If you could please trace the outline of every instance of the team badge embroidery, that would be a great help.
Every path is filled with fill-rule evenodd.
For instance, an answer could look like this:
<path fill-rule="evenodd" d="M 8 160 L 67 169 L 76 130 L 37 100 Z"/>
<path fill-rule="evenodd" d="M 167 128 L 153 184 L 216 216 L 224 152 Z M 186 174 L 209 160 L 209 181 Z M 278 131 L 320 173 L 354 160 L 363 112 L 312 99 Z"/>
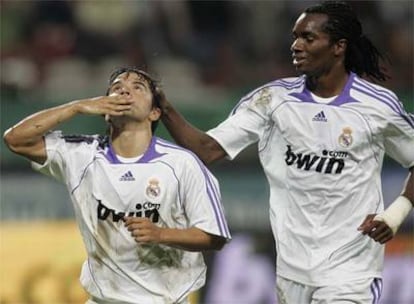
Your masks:
<path fill-rule="evenodd" d="M 255 100 L 255 105 L 260 106 L 265 106 L 271 102 L 272 96 L 271 92 L 270 92 L 269 88 L 265 88 L 261 90 L 260 95 L 256 101 Z"/>
<path fill-rule="evenodd" d="M 153 178 L 148 181 L 148 183 L 149 183 L 146 189 L 146 194 L 151 198 L 155 198 L 159 196 L 161 191 L 161 190 L 159 186 L 159 182 L 157 179 Z"/>
<path fill-rule="evenodd" d="M 350 127 L 346 127 L 342 129 L 342 133 L 339 137 L 338 140 L 339 144 L 343 147 L 348 147 L 353 144 L 352 130 Z"/>

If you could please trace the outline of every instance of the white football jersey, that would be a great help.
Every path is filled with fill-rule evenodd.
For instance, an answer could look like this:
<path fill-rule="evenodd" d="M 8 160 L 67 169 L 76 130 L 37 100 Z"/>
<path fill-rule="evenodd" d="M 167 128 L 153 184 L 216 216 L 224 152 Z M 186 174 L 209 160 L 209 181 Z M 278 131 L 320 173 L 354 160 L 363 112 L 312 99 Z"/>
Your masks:
<path fill-rule="evenodd" d="M 241 99 L 227 120 L 208 132 L 224 149 L 231 160 L 248 145 L 258 142 L 259 157 L 270 185 L 270 220 L 276 243 L 278 275 L 309 285 L 327 285 L 366 277 L 380 277 L 383 263 L 384 247 L 356 230 L 367 215 L 384 211 L 380 175 L 384 151 L 406 168 L 414 166 L 414 120 L 404 110 L 394 93 L 384 88 L 366 81 L 352 73 L 342 93 L 328 103 L 319 103 L 314 100 L 310 91 L 305 88 L 305 76 L 277 80 L 255 90 Z"/>
<path fill-rule="evenodd" d="M 115 154 L 106 137 L 94 136 L 63 136 L 60 131 L 49 133 L 46 137 L 47 162 L 43 165 L 32 164 L 36 169 L 65 183 L 69 191 L 74 207 L 77 221 L 89 256 L 82 267 L 81 283 L 96 302 L 115 303 L 176 303 L 182 301 L 190 292 L 200 288 L 205 283 L 206 267 L 201 253 L 186 251 L 158 244 L 144 245 L 137 244 L 124 225 L 123 216 L 147 217 L 158 226 L 182 229 L 192 227 L 196 227 L 206 232 L 229 239 L 230 235 L 223 210 L 218 182 L 194 154 L 172 143 L 153 137 L 149 147 L 142 157 L 134 163 L 122 163 Z"/>

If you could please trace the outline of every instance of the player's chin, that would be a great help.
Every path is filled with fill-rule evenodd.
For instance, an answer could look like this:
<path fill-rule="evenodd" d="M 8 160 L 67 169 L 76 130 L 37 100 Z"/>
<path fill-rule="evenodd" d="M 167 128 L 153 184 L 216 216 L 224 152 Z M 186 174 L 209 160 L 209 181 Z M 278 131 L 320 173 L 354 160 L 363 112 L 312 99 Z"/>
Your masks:
<path fill-rule="evenodd" d="M 299 75 L 307 75 L 308 73 L 307 69 L 302 65 L 301 64 L 297 64 L 293 67 L 295 67 L 295 69 Z"/>

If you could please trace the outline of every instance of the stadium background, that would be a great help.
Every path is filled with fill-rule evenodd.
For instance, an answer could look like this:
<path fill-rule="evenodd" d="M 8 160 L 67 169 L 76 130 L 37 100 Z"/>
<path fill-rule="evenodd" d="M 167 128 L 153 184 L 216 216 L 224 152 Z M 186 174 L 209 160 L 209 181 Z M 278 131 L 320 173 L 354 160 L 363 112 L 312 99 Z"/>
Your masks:
<path fill-rule="evenodd" d="M 241 96 L 257 86 L 276 78 L 294 74 L 290 60 L 291 27 L 302 9 L 315 1 L 111 1 L 8 1 L 0 0 L 1 78 L 1 132 L 34 111 L 79 98 L 100 95 L 105 92 L 107 77 L 115 67 L 126 64 L 144 67 L 160 79 L 167 95 L 189 120 L 202 129 L 208 129 L 226 117 L 229 111 Z M 0 303 L 84 303 L 85 295 L 78 281 L 80 266 L 85 254 L 73 216 L 72 207 L 64 187 L 50 179 L 32 172 L 28 162 L 10 153 L 1 142 L 0 261 Z M 255 147 L 251 147 L 234 162 L 223 161 L 211 167 L 221 183 L 225 209 L 234 238 L 219 254 L 206 253 L 209 271 L 207 286 L 192 297 L 192 303 L 260 304 L 274 303 L 274 251 L 268 216 L 268 188 L 256 156 Z M 413 112 L 413 21 L 414 1 L 352 1 L 362 19 L 366 32 L 381 49 L 386 51 L 392 65 L 386 86 L 396 91 L 408 110 Z M 414 303 L 414 295 L 411 285 L 414 279 L 413 211 L 402 227 L 397 238 L 388 243 L 384 275 L 383 303 L 396 304 Z M 406 172 L 390 159 L 385 159 L 383 192 L 388 203 L 398 194 Z M 80 117 L 62 126 L 69 133 L 95 133 L 104 131 L 105 125 L 99 117 Z M 161 126 L 158 135 L 171 138 Z"/>

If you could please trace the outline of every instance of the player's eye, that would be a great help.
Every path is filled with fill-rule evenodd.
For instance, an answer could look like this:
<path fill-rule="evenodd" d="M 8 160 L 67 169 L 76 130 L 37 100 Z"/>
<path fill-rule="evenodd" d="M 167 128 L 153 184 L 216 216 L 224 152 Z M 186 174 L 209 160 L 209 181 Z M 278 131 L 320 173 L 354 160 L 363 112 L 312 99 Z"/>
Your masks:
<path fill-rule="evenodd" d="M 313 42 L 315 39 L 315 37 L 311 35 L 305 35 L 304 37 L 307 42 Z"/>

